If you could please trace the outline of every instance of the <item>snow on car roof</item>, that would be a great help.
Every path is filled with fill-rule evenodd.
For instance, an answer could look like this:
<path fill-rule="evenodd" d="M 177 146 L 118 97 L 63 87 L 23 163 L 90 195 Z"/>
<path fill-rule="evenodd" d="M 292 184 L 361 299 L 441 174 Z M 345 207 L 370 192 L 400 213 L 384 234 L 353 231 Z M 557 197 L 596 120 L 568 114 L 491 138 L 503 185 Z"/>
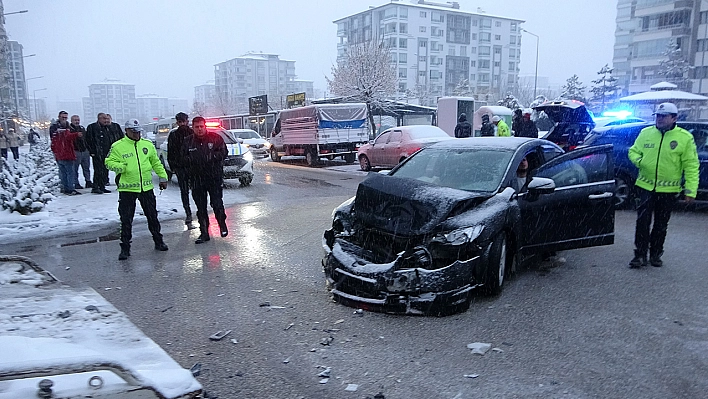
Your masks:
<path fill-rule="evenodd" d="M 490 147 L 502 149 L 514 150 L 531 141 L 538 141 L 538 139 L 517 137 L 506 137 L 502 138 L 494 137 L 471 137 L 473 138 L 468 138 L 452 140 L 446 140 L 432 145 L 427 148 L 474 148 L 483 147 L 488 148 Z"/>

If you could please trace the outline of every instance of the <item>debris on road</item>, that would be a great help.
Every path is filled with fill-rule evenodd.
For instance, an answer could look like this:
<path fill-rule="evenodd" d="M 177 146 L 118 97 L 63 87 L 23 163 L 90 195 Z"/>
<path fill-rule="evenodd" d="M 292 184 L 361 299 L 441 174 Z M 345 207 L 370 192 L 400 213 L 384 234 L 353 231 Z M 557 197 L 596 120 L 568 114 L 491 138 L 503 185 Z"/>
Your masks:
<path fill-rule="evenodd" d="M 475 378 L 479 377 L 479 374 L 466 374 L 464 375 L 463 376 L 463 377 L 468 378 Z"/>
<path fill-rule="evenodd" d="M 210 340 L 215 341 L 219 341 L 232 332 L 232 330 L 222 331 L 220 330 L 210 336 L 209 337 Z"/>
<path fill-rule="evenodd" d="M 358 385 L 356 384 L 348 384 L 346 388 L 345 387 L 345 391 L 352 392 L 353 392 L 357 391 L 358 387 Z"/>
<path fill-rule="evenodd" d="M 320 384 L 326 384 L 329 380 L 329 378 L 324 378 L 320 380 L 319 383 Z"/>
<path fill-rule="evenodd" d="M 233 338 L 229 341 L 233 344 L 238 344 L 238 343 L 237 339 L 233 339 Z"/>
<path fill-rule="evenodd" d="M 58 317 L 65 319 L 71 316 L 71 312 L 68 310 L 58 313 Z"/>
<path fill-rule="evenodd" d="M 259 303 L 259 307 L 269 307 L 271 306 L 270 302 L 264 302 L 260 304 Z"/>
<path fill-rule="evenodd" d="M 499 353 L 503 353 L 504 352 L 501 348 L 495 347 L 491 349 L 493 350 L 492 351 Z"/>
<path fill-rule="evenodd" d="M 190 369 L 191 374 L 192 372 L 193 377 L 198 377 L 201 373 L 202 367 L 201 363 L 195 363 Z"/>
<path fill-rule="evenodd" d="M 163 312 L 163 313 L 173 308 L 173 306 L 169 306 L 165 308 L 160 311 Z"/>
<path fill-rule="evenodd" d="M 283 361 L 284 364 L 288 364 L 290 361 L 291 357 L 289 357 L 284 360 Z"/>
<path fill-rule="evenodd" d="M 338 320 L 333 323 L 334 325 L 339 324 L 344 322 L 344 319 L 340 319 Z"/>
<path fill-rule="evenodd" d="M 70 268 L 72 267 L 69 266 L 65 267 L 65 270 L 70 270 Z"/>
<path fill-rule="evenodd" d="M 485 355 L 491 348 L 491 344 L 487 343 L 474 342 L 476 343 L 467 344 L 467 348 L 472 350 L 473 355 L 474 354 Z"/>
<path fill-rule="evenodd" d="M 294 323 L 290 323 L 284 330 L 286 330 L 286 331 L 293 327 L 294 325 Z"/>
<path fill-rule="evenodd" d="M 329 378 L 331 373 L 331 367 L 326 367 L 324 371 L 320 372 L 318 375 L 318 377 L 327 378 Z"/>
<path fill-rule="evenodd" d="M 328 346 L 334 341 L 334 337 L 330 336 L 329 337 L 323 338 L 320 343 L 321 345 Z"/>
<path fill-rule="evenodd" d="M 363 309 L 358 309 L 354 311 L 353 314 L 359 316 L 363 316 L 364 312 Z"/>
<path fill-rule="evenodd" d="M 93 305 L 89 305 L 85 307 L 85 309 L 86 311 L 100 313 L 99 309 L 95 306 Z"/>

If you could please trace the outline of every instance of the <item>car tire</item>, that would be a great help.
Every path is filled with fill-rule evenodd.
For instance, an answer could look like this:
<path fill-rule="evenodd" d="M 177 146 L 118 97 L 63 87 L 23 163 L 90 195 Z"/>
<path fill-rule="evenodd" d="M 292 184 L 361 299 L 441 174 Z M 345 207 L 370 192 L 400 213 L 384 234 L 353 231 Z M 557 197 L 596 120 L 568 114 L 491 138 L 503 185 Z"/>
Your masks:
<path fill-rule="evenodd" d="M 354 153 L 348 153 L 344 155 L 344 161 L 349 164 L 354 163 L 356 160 L 356 154 Z"/>
<path fill-rule="evenodd" d="M 317 165 L 319 160 L 316 153 L 316 150 L 312 148 L 308 148 L 305 154 L 306 162 L 309 167 L 313 167 Z"/>
<path fill-rule="evenodd" d="M 239 178 L 239 182 L 241 186 L 245 187 L 250 185 L 252 181 L 253 178 L 250 176 L 244 176 Z"/>
<path fill-rule="evenodd" d="M 359 162 L 361 170 L 367 172 L 371 170 L 371 165 L 369 160 L 367 156 L 365 155 L 360 155 L 359 158 Z"/>
<path fill-rule="evenodd" d="M 507 270 L 509 266 L 509 260 L 506 234 L 502 231 L 494 240 L 491 245 L 485 275 L 484 288 L 487 294 L 492 295 L 497 295 L 502 292 L 505 279 L 509 275 Z"/>
<path fill-rule="evenodd" d="M 633 194 L 633 190 L 630 182 L 625 177 L 621 176 L 615 177 L 615 182 L 614 199 L 615 209 L 626 209 L 630 206 Z"/>
<path fill-rule="evenodd" d="M 270 157 L 272 161 L 278 162 L 280 161 L 280 157 L 278 155 L 277 148 L 276 150 L 275 146 L 272 146 L 270 150 Z"/>

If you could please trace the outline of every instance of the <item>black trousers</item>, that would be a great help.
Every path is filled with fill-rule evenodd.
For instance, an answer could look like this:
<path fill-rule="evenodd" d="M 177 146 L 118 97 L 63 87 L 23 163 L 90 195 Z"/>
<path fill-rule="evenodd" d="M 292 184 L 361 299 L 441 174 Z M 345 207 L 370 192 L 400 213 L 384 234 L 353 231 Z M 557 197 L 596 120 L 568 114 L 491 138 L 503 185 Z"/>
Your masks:
<path fill-rule="evenodd" d="M 108 183 L 108 170 L 105 165 L 105 157 L 97 156 L 92 156 L 94 172 L 93 189 L 96 190 L 101 190 L 105 188 Z"/>
<path fill-rule="evenodd" d="M 158 244 L 163 242 L 163 237 L 161 233 L 161 227 L 157 216 L 156 202 L 156 198 L 152 190 L 138 193 L 134 192 L 119 192 L 119 202 L 118 211 L 120 216 L 121 226 L 121 245 L 130 245 L 132 238 L 132 226 L 136 205 L 136 199 L 140 202 L 143 211 L 147 219 L 149 231 L 151 232 L 154 243 Z"/>
<path fill-rule="evenodd" d="M 0 149 L 0 154 L 2 157 L 7 159 L 8 157 L 8 152 L 7 148 L 4 148 Z"/>
<path fill-rule="evenodd" d="M 660 257 L 663 253 L 664 244 L 667 232 L 668 225 L 671 214 L 678 197 L 677 193 L 658 193 L 640 188 L 636 186 L 637 200 L 638 198 L 637 218 L 635 234 L 635 256 L 646 257 L 649 250 L 651 257 Z"/>
<path fill-rule="evenodd" d="M 226 216 L 223 201 L 223 180 L 218 180 L 214 181 L 199 179 L 193 179 L 192 194 L 193 199 L 197 207 L 197 218 L 200 225 L 200 232 L 203 234 L 208 234 L 209 220 L 207 208 L 207 194 L 209 197 L 210 203 L 216 219 L 220 226 L 225 225 Z"/>
<path fill-rule="evenodd" d="M 10 149 L 13 155 L 13 157 L 15 160 L 19 159 L 19 147 L 10 147 Z"/>
<path fill-rule="evenodd" d="M 177 177 L 179 186 L 182 204 L 184 209 L 187 216 L 191 216 L 192 212 L 191 213 L 189 193 L 190 188 L 189 175 L 185 169 L 175 169 L 175 173 Z"/>

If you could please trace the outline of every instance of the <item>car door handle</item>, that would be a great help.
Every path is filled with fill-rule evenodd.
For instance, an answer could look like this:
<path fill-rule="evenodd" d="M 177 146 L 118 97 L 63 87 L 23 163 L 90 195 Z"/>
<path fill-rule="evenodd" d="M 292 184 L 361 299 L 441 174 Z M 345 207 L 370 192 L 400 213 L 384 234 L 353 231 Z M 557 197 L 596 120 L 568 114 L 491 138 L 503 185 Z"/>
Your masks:
<path fill-rule="evenodd" d="M 611 192 L 604 192 L 606 193 L 598 194 L 592 194 L 587 197 L 592 200 L 599 199 L 609 198 L 613 196 L 613 193 Z"/>

